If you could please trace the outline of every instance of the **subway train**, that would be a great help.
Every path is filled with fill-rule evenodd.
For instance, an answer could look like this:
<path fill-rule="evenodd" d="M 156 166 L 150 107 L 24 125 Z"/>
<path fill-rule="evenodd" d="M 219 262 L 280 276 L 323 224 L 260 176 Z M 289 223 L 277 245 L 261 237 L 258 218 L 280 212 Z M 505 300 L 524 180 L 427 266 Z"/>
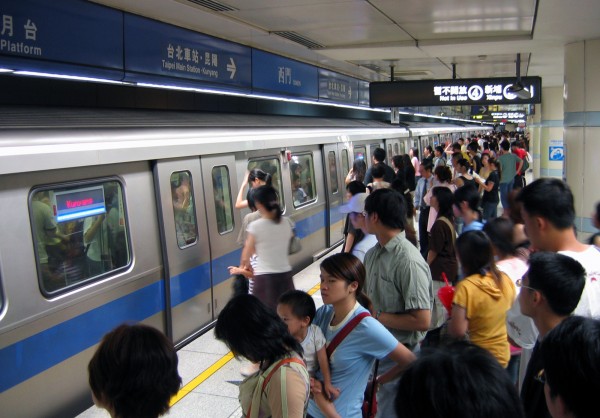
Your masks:
<path fill-rule="evenodd" d="M 480 126 L 406 124 L 394 125 L 373 121 L 271 116 L 101 109 L 31 108 L 6 108 L 1 111 L 0 152 L 0 345 L 0 415 L 8 417 L 64 417 L 76 415 L 92 404 L 87 382 L 87 364 L 102 336 L 120 323 L 141 321 L 164 331 L 179 348 L 210 328 L 230 297 L 232 282 L 226 267 L 239 264 L 241 249 L 237 241 L 244 212 L 233 208 L 239 187 L 248 169 L 259 168 L 271 174 L 287 216 L 293 218 L 303 249 L 290 257 L 296 272 L 341 242 L 343 219 L 336 209 L 344 200 L 344 179 L 356 157 L 370 164 L 373 149 L 384 146 L 390 156 L 406 153 L 409 147 L 435 145 L 487 129 Z"/>

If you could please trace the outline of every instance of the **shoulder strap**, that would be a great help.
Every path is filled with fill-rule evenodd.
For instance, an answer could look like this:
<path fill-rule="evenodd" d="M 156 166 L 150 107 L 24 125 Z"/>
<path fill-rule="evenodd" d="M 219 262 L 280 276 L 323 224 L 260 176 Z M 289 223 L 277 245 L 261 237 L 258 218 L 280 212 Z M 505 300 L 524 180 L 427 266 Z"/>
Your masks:
<path fill-rule="evenodd" d="M 456 238 L 456 236 L 453 225 L 452 224 L 447 218 L 442 216 L 442 217 L 437 218 L 447 224 L 451 231 L 452 241 L 454 245 Z"/>
<path fill-rule="evenodd" d="M 336 335 L 329 344 L 326 349 L 327 357 L 329 358 L 337 347 L 354 328 L 360 323 L 362 319 L 366 317 L 371 316 L 368 312 L 363 312 L 357 315 L 344 326 Z"/>
<path fill-rule="evenodd" d="M 273 366 L 272 366 L 271 370 L 266 377 L 263 382 L 261 389 L 261 396 L 272 377 L 277 370 L 285 364 L 293 363 L 297 363 L 305 367 L 306 367 L 305 363 L 299 358 L 292 357 L 290 358 L 286 358 L 281 360 Z M 252 404 L 251 404 L 245 417 L 248 418 L 251 416 L 252 408 Z"/>

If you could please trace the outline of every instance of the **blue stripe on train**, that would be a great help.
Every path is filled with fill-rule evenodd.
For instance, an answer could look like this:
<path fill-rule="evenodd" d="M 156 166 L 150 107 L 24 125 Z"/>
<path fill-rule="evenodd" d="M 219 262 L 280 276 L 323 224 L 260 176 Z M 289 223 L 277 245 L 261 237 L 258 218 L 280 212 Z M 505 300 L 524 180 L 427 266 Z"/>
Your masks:
<path fill-rule="evenodd" d="M 159 281 L 43 331 L 0 350 L 0 393 L 18 384 L 23 382 L 98 343 L 102 336 L 123 322 L 139 322 L 164 310 L 164 295 L 163 282 Z M 209 262 L 171 278 L 171 298 L 172 306 L 176 306 L 194 297 L 210 288 Z M 296 223 L 296 232 L 299 237 L 303 238 L 324 228 L 326 211 L 321 211 Z M 215 286 L 229 277 L 226 267 L 230 265 L 238 265 L 242 250 L 238 249 L 213 261 L 215 269 Z M 344 216 L 334 208 L 331 212 L 332 221 L 336 222 Z"/>

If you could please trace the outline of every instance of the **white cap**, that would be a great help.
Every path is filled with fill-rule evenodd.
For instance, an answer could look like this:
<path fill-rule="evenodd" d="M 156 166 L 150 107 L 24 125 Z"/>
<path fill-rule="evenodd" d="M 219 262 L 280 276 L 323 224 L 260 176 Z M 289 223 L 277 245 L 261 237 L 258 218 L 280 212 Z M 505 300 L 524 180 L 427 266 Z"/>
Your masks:
<path fill-rule="evenodd" d="M 351 198 L 347 203 L 339 207 L 340 213 L 353 213 L 351 212 L 361 213 L 364 211 L 365 205 L 365 201 L 368 195 L 365 193 L 358 193 Z"/>

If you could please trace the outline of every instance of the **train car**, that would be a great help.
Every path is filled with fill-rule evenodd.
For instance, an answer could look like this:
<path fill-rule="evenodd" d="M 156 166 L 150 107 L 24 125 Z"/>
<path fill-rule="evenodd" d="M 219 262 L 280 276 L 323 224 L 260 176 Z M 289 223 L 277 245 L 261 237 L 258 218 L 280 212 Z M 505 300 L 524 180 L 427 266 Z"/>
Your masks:
<path fill-rule="evenodd" d="M 344 200 L 344 179 L 355 157 L 369 162 L 374 147 L 407 147 L 412 133 L 406 128 L 373 121 L 149 111 L 14 108 L 2 110 L 3 128 L 0 135 L 0 267 L 0 410 L 5 417 L 63 417 L 76 415 L 92 404 L 87 382 L 87 364 L 102 336 L 120 323 L 140 321 L 163 330 L 179 348 L 210 328 L 231 295 L 231 280 L 226 267 L 239 264 L 241 248 L 237 241 L 244 212 L 234 209 L 235 198 L 247 170 L 258 167 L 270 173 L 287 215 L 296 221 L 296 233 L 302 240 L 302 252 L 290 256 L 296 271 L 341 242 L 343 218 L 336 209 Z"/>

